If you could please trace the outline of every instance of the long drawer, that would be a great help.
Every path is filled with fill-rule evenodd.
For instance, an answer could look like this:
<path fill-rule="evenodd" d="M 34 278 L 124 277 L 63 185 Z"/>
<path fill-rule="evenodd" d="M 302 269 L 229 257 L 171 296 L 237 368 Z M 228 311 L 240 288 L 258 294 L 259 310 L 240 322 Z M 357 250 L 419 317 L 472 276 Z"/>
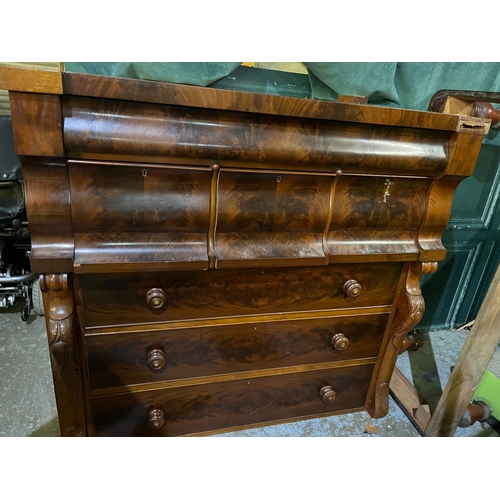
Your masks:
<path fill-rule="evenodd" d="M 374 365 L 368 364 L 360 366 L 304 372 L 235 380 L 152 391 L 134 392 L 111 396 L 95 397 L 91 399 L 94 435 L 99 436 L 173 436 L 214 431 L 230 428 L 304 418 L 363 407 Z"/>
<path fill-rule="evenodd" d="M 184 379 L 237 372 L 277 368 L 291 366 L 332 362 L 377 357 L 388 318 L 388 314 L 332 317 L 308 320 L 278 321 L 185 329 L 175 329 L 167 331 L 88 336 L 86 340 L 88 356 L 90 385 L 91 390 L 170 380 Z"/>
<path fill-rule="evenodd" d="M 81 280 L 86 328 L 185 320 L 287 312 L 293 312 L 389 305 L 393 302 L 403 264 L 398 262 L 391 263 L 334 265 L 322 267 L 222 270 L 183 272 L 105 275 L 101 274 L 82 275 Z"/>

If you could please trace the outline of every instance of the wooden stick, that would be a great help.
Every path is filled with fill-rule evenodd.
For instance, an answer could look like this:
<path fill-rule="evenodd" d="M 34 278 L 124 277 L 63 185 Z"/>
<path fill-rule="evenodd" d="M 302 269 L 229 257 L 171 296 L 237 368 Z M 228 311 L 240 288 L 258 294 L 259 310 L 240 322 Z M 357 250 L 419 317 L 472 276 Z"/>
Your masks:
<path fill-rule="evenodd" d="M 472 320 L 472 321 L 464 325 L 456 330 L 456 331 L 460 331 L 464 329 L 472 326 L 475 322 L 475 320 Z"/>

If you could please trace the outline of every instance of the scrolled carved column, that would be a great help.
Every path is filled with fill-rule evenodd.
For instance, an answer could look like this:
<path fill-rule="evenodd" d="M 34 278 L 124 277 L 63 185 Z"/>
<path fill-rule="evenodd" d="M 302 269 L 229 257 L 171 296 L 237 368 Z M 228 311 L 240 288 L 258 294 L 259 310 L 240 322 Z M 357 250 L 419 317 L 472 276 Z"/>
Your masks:
<path fill-rule="evenodd" d="M 82 380 L 78 347 L 74 336 L 75 328 L 74 303 L 73 294 L 67 274 L 49 274 L 40 276 L 40 286 L 43 294 L 46 324 L 56 400 L 58 408 L 59 422 L 62 436 L 86 436 L 85 414 L 84 410 Z"/>
<path fill-rule="evenodd" d="M 375 418 L 380 418 L 386 415 L 388 410 L 389 384 L 398 354 L 409 331 L 416 326 L 421 319 L 425 310 L 425 305 L 420 286 L 421 275 L 435 273 L 438 266 L 437 262 L 411 262 L 406 277 L 404 286 L 397 300 L 397 311 L 388 336 L 382 349 L 381 358 L 376 368 L 379 372 L 374 378 L 368 395 L 366 407 L 371 416 Z"/>

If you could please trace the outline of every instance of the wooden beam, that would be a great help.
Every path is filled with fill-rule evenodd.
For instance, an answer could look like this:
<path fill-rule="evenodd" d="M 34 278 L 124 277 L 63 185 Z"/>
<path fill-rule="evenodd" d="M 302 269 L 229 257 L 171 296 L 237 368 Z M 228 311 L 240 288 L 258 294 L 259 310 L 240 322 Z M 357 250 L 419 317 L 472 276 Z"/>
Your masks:
<path fill-rule="evenodd" d="M 400 407 L 417 430 L 422 436 L 426 436 L 426 428 L 431 417 L 429 405 L 420 397 L 416 389 L 397 367 L 394 370 L 390 383 L 390 394 L 398 405 Z"/>
<path fill-rule="evenodd" d="M 453 436 L 457 428 L 458 423 L 483 375 L 500 339 L 500 266 L 496 272 L 477 317 L 439 401 L 426 429 L 426 435 L 431 436 Z"/>
<path fill-rule="evenodd" d="M 0 67 L 0 89 L 12 91 L 33 92 L 40 93 L 59 94 L 63 94 L 62 74 L 58 71 L 50 71 L 25 69 L 10 67 Z"/>

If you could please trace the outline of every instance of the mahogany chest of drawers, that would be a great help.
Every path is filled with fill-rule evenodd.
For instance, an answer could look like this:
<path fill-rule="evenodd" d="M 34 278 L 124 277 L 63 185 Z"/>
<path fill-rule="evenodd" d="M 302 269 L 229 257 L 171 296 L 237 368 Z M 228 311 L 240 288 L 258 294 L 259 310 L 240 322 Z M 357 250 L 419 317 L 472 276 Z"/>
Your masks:
<path fill-rule="evenodd" d="M 440 236 L 448 221 L 454 189 L 472 171 L 488 122 L 482 119 L 344 103 L 324 102 L 89 75 L 38 72 L 22 81 L 4 69 L 0 79 L 9 90 L 16 149 L 24 168 L 27 210 L 32 239 L 31 268 L 40 273 L 57 404 L 62 435 L 117 436 L 169 436 L 202 434 L 361 410 L 379 418 L 387 413 L 389 384 L 398 352 L 409 330 L 420 320 L 424 307 L 419 282 L 422 274 L 433 272 L 445 255 Z"/>

